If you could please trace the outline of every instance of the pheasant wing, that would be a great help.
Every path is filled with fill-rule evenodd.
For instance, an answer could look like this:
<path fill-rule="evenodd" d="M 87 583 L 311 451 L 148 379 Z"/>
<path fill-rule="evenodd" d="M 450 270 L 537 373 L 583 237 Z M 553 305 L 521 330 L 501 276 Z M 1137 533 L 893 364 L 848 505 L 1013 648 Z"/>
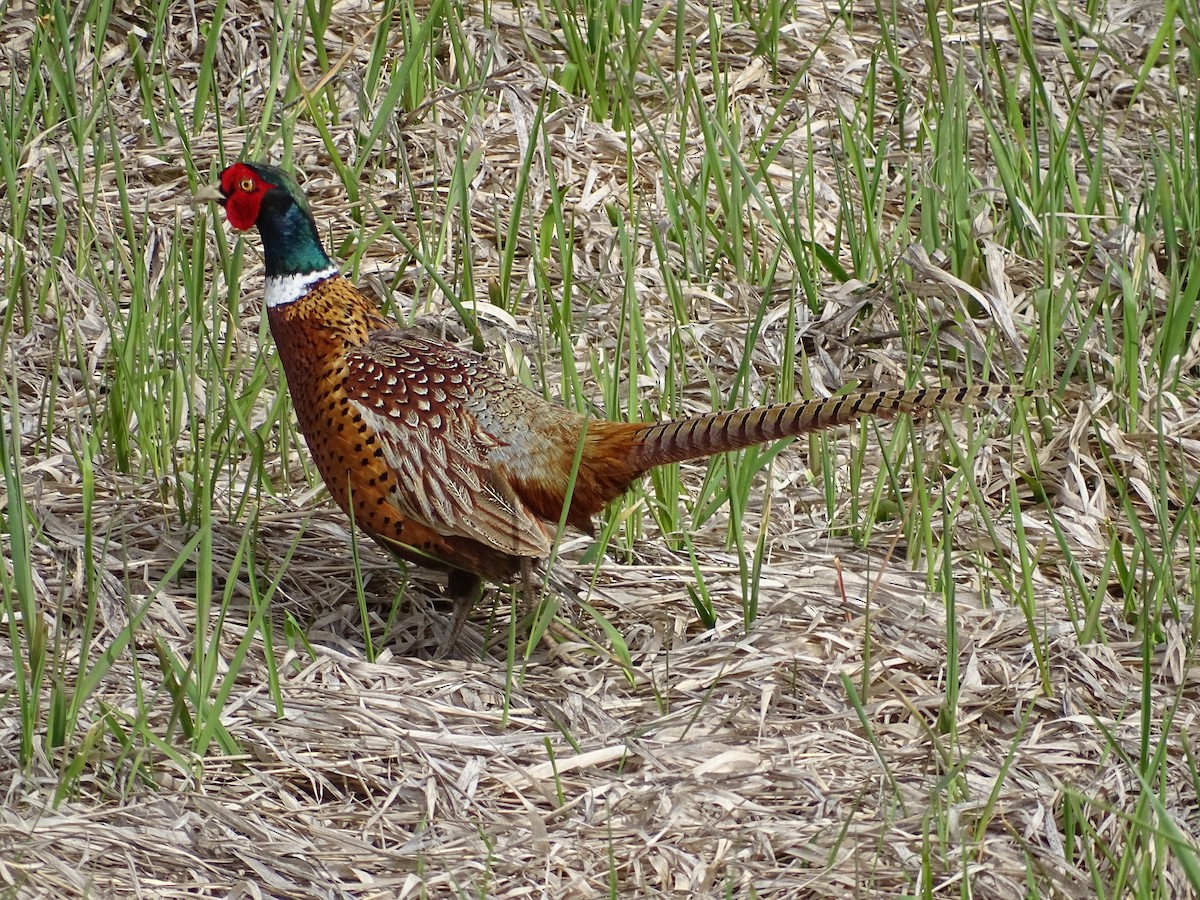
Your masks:
<path fill-rule="evenodd" d="M 472 370 L 484 362 L 440 342 L 397 330 L 372 334 L 367 343 L 346 355 L 345 391 L 367 426 L 377 434 L 386 461 L 396 476 L 397 487 L 392 498 L 403 514 L 439 533 L 466 537 L 513 556 L 544 557 L 550 552 L 550 540 L 540 520 L 520 501 L 504 478 L 488 461 L 489 451 L 501 445 L 480 427 L 469 407 Z"/>

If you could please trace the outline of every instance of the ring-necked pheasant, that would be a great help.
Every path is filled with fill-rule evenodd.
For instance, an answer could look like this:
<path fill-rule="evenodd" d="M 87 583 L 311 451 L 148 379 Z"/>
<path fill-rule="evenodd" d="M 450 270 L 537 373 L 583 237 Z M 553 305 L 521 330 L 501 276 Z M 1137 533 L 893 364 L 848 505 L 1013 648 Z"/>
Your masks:
<path fill-rule="evenodd" d="M 589 419 L 548 401 L 499 371 L 477 354 L 396 325 L 342 275 L 325 252 L 309 207 L 294 180 L 280 168 L 260 163 L 236 163 L 221 172 L 219 188 L 202 188 L 196 198 L 220 202 L 235 230 L 259 229 L 264 249 L 268 317 L 302 433 L 332 497 L 366 534 L 403 559 L 449 571 L 448 593 L 458 603 L 457 627 L 478 595 L 482 579 L 504 582 L 550 552 L 553 532 L 566 504 L 569 524 L 590 534 L 593 517 L 654 466 L 706 457 L 846 423 L 868 414 L 882 417 L 981 402 L 1024 392 L 1000 385 L 861 393 L 820 401 L 790 403 L 704 415 L 662 423 L 625 423 Z M 582 436 L 582 454 L 572 492 L 567 489 Z"/>

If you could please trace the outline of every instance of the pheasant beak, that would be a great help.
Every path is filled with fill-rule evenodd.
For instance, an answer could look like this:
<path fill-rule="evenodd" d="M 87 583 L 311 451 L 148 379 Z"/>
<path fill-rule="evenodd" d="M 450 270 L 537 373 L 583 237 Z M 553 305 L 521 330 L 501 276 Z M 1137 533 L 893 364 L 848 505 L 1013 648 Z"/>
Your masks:
<path fill-rule="evenodd" d="M 193 198 L 196 203 L 209 202 L 215 202 L 224 205 L 227 198 L 215 187 L 206 185 L 201 187 L 194 193 Z"/>

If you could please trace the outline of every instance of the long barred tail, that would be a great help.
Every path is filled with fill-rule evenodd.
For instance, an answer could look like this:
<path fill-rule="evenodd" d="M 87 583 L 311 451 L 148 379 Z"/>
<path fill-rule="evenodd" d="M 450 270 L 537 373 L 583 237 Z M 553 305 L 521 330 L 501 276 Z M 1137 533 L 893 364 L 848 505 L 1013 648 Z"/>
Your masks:
<path fill-rule="evenodd" d="M 781 404 L 697 416 L 685 419 L 643 426 L 635 433 L 632 450 L 635 464 L 640 468 L 700 458 L 849 423 L 866 415 L 891 419 L 900 414 L 913 414 L 936 409 L 976 405 L 1026 394 L 1025 390 L 1005 385 L 983 383 L 968 387 L 881 391 L 850 394 L 829 399 Z"/>

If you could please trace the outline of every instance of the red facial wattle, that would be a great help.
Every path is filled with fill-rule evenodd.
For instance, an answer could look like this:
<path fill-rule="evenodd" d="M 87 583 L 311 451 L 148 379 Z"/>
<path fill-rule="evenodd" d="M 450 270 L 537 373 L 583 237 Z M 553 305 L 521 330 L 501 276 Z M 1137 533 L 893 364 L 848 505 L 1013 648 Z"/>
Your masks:
<path fill-rule="evenodd" d="M 248 230 L 255 225 L 259 214 L 263 197 L 269 186 L 254 171 L 244 164 L 238 163 L 225 169 L 220 175 L 221 191 L 226 197 L 224 204 L 228 220 L 235 229 Z"/>

